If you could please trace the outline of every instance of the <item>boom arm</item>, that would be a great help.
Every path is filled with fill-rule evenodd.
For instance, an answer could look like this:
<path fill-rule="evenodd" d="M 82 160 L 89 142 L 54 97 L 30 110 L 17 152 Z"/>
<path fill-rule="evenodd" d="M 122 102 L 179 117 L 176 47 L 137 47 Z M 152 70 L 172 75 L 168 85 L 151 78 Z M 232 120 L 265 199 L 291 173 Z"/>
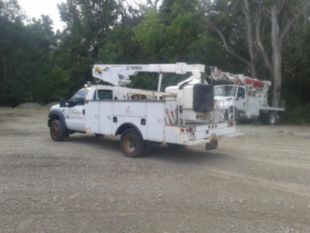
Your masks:
<path fill-rule="evenodd" d="M 256 88 L 266 88 L 268 91 L 268 89 L 271 85 L 271 83 L 270 81 L 266 81 L 260 80 L 245 76 L 246 75 L 240 74 L 234 74 L 222 71 L 216 67 L 212 67 L 211 70 L 211 79 L 215 80 L 216 81 L 226 81 L 231 82 L 235 84 L 241 84 L 249 86 Z"/>
<path fill-rule="evenodd" d="M 160 73 L 159 80 L 159 90 L 161 85 L 162 75 L 164 73 L 171 73 L 180 74 L 193 73 L 189 81 L 201 81 L 201 73 L 205 73 L 205 66 L 200 64 L 195 64 L 191 65 L 184 63 L 177 63 L 175 64 L 152 64 L 144 65 L 140 64 L 128 65 L 106 65 L 98 64 L 94 65 L 92 73 L 94 78 L 104 81 L 116 86 L 125 86 L 131 83 L 130 76 L 134 76 L 141 72 L 156 73 Z"/>

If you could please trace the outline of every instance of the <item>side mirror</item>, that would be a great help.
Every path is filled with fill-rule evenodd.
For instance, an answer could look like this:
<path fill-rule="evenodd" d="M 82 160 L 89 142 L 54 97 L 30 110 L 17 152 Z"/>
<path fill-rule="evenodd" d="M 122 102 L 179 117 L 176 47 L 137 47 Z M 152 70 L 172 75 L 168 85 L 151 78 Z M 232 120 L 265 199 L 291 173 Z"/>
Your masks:
<path fill-rule="evenodd" d="M 71 100 L 70 100 L 66 103 L 67 105 L 67 107 L 74 107 L 76 105 L 75 101 Z"/>
<path fill-rule="evenodd" d="M 61 97 L 60 100 L 60 107 L 66 107 L 67 105 L 67 103 L 65 99 Z"/>

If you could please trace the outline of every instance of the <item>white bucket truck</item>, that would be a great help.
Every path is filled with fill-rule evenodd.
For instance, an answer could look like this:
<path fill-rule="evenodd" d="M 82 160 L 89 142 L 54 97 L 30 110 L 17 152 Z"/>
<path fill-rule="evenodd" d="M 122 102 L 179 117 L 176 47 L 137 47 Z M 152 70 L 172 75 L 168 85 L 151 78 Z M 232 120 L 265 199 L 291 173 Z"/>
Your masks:
<path fill-rule="evenodd" d="M 121 136 L 121 149 L 126 156 L 133 157 L 141 156 L 151 142 L 164 143 L 171 145 L 190 145 L 205 144 L 208 151 L 217 147 L 219 137 L 235 135 L 235 120 L 225 120 L 222 113 L 214 111 L 214 99 L 213 86 L 209 85 L 203 80 L 202 75 L 205 71 L 204 65 L 191 65 L 183 63 L 170 64 L 125 65 L 104 65 L 98 64 L 93 66 L 93 76 L 96 80 L 106 82 L 113 85 L 86 85 L 75 94 L 68 102 L 63 101 L 59 104 L 52 106 L 48 116 L 48 122 L 51 138 L 55 141 L 61 141 L 69 137 L 69 135 L 78 132 L 99 135 Z M 149 91 L 125 87 L 130 83 L 130 77 L 142 72 L 159 73 L 158 91 Z M 175 86 L 167 87 L 164 93 L 160 91 L 164 73 L 188 75 L 187 79 Z"/>
<path fill-rule="evenodd" d="M 285 109 L 281 107 L 273 107 L 268 104 L 268 92 L 271 85 L 271 81 L 264 81 L 248 77 L 242 74 L 234 74 L 222 71 L 215 67 L 211 67 L 211 74 L 210 79 L 223 84 L 214 85 L 215 107 L 220 109 L 225 110 L 225 119 L 231 119 L 235 118 L 236 122 L 251 120 L 260 120 L 264 124 L 268 124 L 273 125 L 278 123 L 280 113 L 284 111 Z"/>

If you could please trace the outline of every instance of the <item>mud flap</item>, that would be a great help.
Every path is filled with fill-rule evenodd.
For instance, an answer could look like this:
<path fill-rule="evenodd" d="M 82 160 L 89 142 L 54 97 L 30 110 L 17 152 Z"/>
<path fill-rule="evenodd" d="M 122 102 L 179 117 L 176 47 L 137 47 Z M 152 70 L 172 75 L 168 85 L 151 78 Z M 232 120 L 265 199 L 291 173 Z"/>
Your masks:
<path fill-rule="evenodd" d="M 218 140 L 211 140 L 210 142 L 205 144 L 205 150 L 207 151 L 215 149 L 218 147 Z"/>

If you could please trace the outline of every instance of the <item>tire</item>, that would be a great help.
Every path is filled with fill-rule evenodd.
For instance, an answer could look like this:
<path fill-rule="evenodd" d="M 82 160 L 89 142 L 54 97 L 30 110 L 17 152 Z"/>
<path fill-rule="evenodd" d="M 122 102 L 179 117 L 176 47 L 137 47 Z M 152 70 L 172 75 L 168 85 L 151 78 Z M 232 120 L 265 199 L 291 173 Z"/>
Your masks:
<path fill-rule="evenodd" d="M 125 156 L 133 158 L 142 156 L 145 150 L 146 144 L 145 142 L 137 130 L 131 128 L 124 130 L 124 131 L 121 136 L 121 147 L 122 151 Z"/>
<path fill-rule="evenodd" d="M 260 116 L 260 120 L 262 124 L 267 125 L 268 123 L 268 119 L 267 115 L 269 114 L 263 113 L 261 111 Z"/>
<path fill-rule="evenodd" d="M 62 141 L 66 138 L 70 136 L 69 135 L 67 131 L 62 125 L 60 121 L 61 120 L 54 119 L 56 120 L 52 120 L 50 124 L 50 135 L 53 141 Z"/>
<path fill-rule="evenodd" d="M 276 125 L 278 123 L 277 114 L 276 112 L 269 112 L 268 117 L 268 124 L 271 125 Z"/>
<path fill-rule="evenodd" d="M 226 109 L 224 117 L 225 117 L 225 120 L 229 121 L 235 119 L 236 122 L 235 116 L 236 118 L 236 108 L 234 106 L 230 106 L 230 107 Z"/>
<path fill-rule="evenodd" d="M 234 108 L 235 121 L 236 123 L 240 123 L 240 112 L 236 109 L 238 108 Z"/>
<path fill-rule="evenodd" d="M 262 113 L 261 112 L 260 119 L 262 123 L 262 124 L 269 125 L 276 125 L 278 122 L 277 112 L 273 112 L 271 111 L 266 113 Z"/>

